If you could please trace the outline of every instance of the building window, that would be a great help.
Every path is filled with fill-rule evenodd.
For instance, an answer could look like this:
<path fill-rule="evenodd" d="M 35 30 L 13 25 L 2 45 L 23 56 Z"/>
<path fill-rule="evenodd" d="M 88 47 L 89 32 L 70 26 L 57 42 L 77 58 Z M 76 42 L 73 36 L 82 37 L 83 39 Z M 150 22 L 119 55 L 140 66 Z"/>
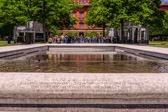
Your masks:
<path fill-rule="evenodd" d="M 88 2 L 86 2 L 86 5 L 88 5 Z"/>
<path fill-rule="evenodd" d="M 83 29 L 83 24 L 80 24 L 80 29 Z"/>
<path fill-rule="evenodd" d="M 84 5 L 84 2 L 82 2 L 82 5 Z"/>
<path fill-rule="evenodd" d="M 80 13 L 80 18 L 83 18 L 83 13 Z"/>
<path fill-rule="evenodd" d="M 81 2 L 79 0 L 79 5 L 81 5 Z"/>
<path fill-rule="evenodd" d="M 75 13 L 73 13 L 73 17 L 75 17 Z"/>

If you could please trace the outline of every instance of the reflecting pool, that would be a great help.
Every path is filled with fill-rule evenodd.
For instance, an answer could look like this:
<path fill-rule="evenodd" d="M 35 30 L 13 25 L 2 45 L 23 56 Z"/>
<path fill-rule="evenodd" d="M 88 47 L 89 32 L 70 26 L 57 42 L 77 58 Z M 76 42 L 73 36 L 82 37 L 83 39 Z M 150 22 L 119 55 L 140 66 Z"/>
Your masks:
<path fill-rule="evenodd" d="M 30 54 L 25 56 L 17 57 L 5 58 L 0 60 L 0 72 L 34 72 L 55 73 L 168 73 L 168 60 L 164 60 L 152 58 L 145 57 L 141 56 L 137 56 L 130 54 L 120 52 L 108 51 L 98 52 L 100 51 L 76 51 L 76 52 L 68 50 L 66 51 L 58 51 L 50 50 L 52 51 L 48 51 L 39 53 Z"/>

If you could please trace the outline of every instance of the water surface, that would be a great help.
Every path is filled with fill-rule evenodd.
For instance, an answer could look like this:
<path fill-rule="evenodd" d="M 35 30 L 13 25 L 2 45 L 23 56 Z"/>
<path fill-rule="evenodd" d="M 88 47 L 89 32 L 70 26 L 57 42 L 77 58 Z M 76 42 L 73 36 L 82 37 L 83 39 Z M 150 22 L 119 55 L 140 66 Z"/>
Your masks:
<path fill-rule="evenodd" d="M 19 57 L 15 57 L 3 59 L 1 59 L 0 64 L 0 72 L 35 72 L 56 73 L 168 73 L 168 61 L 166 60 L 157 59 L 153 58 L 148 58 L 137 56 L 130 54 L 122 53 L 111 51 L 90 51 L 86 52 L 82 51 L 83 52 L 79 51 L 76 52 L 67 50 L 68 51 L 50 51 L 39 53 L 30 54 L 25 56 Z"/>

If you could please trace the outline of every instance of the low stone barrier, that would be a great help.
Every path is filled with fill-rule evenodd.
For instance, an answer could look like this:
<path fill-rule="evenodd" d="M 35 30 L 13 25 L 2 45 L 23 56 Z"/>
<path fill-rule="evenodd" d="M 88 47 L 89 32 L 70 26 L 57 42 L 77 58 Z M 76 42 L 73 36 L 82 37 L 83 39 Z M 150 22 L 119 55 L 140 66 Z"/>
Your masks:
<path fill-rule="evenodd" d="M 39 108 L 51 108 L 49 109 L 44 109 L 45 112 L 53 108 L 57 108 L 59 112 L 75 112 L 81 111 L 80 107 L 89 108 L 95 108 L 99 107 L 100 111 L 111 112 L 107 108 L 112 108 L 112 109 L 119 108 L 155 108 L 160 109 L 161 112 L 168 110 L 168 73 L 163 74 L 161 73 L 157 73 L 151 74 L 147 73 L 143 74 L 135 74 L 137 73 L 130 74 L 126 73 L 122 74 L 102 74 L 104 73 L 95 74 L 83 73 L 79 74 L 75 73 L 71 74 L 55 73 L 0 73 L 0 112 L 15 111 L 26 111 L 22 108 L 28 108 L 30 112 L 35 111 L 34 109 Z M 46 51 L 50 48 L 69 48 L 69 47 L 78 49 L 91 48 L 114 50 L 119 50 L 123 52 L 127 52 L 135 54 L 139 54 L 152 56 L 160 58 L 168 59 L 168 51 L 158 51 L 150 49 L 147 50 L 138 48 L 134 48 L 130 46 L 114 45 L 50 45 L 45 45 L 19 48 L 0 51 L 0 57 L 4 57 L 21 54 L 27 54 L 42 51 Z M 68 111 L 65 111 L 58 108 L 63 108 L 69 107 Z M 89 109 L 84 109 L 84 112 L 88 112 L 92 111 Z M 100 108 L 106 108 L 107 109 L 101 110 Z M 147 109 L 147 112 L 153 111 Z M 69 108 L 79 108 L 77 109 L 71 109 Z M 96 109 L 92 112 L 97 112 Z"/>
<path fill-rule="evenodd" d="M 83 104 L 87 103 L 96 104 L 131 104 L 129 103 L 136 104 L 168 104 L 168 74 L 86 74 L 88 73 L 82 74 L 78 74 L 46 73 L 0 73 L 0 103 L 6 103 L 15 104 L 19 103 L 26 104 L 32 103 L 36 104 L 40 103 L 55 104 L 61 104 L 66 102 L 73 104 Z M 100 101 L 103 99 L 103 102 Z"/>
<path fill-rule="evenodd" d="M 5 51 L 1 51 L 0 54 L 0 58 L 9 57 L 9 56 L 24 55 L 29 54 L 37 52 L 46 51 L 49 49 L 48 46 L 37 46 L 23 47 L 19 46 L 18 50 L 17 48 L 15 49 L 8 49 Z"/>
<path fill-rule="evenodd" d="M 11 56 L 24 54 L 28 54 L 36 52 L 45 51 L 46 51 L 53 48 L 62 49 L 71 48 L 76 50 L 79 49 L 83 49 L 83 51 L 87 51 L 84 49 L 92 49 L 90 50 L 96 49 L 94 50 L 99 49 L 104 50 L 102 49 L 109 50 L 113 50 L 125 52 L 134 54 L 138 55 L 137 54 L 150 56 L 164 59 L 168 59 L 168 50 L 165 48 L 157 48 L 144 46 L 132 45 L 113 44 L 46 44 L 38 45 L 40 44 L 37 44 L 33 45 L 26 45 L 20 46 L 6 47 L 0 51 L 0 58 Z"/>

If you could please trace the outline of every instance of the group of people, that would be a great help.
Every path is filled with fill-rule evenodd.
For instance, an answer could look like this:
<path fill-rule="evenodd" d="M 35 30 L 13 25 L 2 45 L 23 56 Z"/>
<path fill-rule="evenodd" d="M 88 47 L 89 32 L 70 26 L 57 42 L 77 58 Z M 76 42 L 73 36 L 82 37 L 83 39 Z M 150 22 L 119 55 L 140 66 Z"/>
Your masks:
<path fill-rule="evenodd" d="M 48 43 L 112 43 L 113 42 L 112 38 L 108 37 L 99 37 L 93 36 L 94 37 L 89 37 L 79 36 L 81 37 L 67 36 L 68 35 L 64 36 L 64 35 L 59 36 L 55 35 L 54 37 L 51 37 L 48 39 Z"/>

